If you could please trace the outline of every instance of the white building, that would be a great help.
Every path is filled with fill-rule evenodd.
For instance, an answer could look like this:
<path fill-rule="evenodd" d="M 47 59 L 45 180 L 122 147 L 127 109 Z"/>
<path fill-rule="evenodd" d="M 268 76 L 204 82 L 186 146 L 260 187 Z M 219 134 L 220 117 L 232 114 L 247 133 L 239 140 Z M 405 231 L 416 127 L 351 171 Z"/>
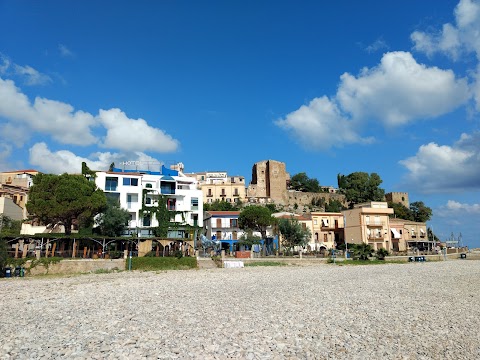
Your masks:
<path fill-rule="evenodd" d="M 124 170 L 116 168 L 112 171 L 102 172 L 96 172 L 95 184 L 105 192 L 108 197 L 118 199 L 121 207 L 128 210 L 131 218 L 128 225 L 128 231 L 125 235 L 136 234 L 140 237 L 151 237 L 155 235 L 154 230 L 159 224 L 155 214 L 156 208 L 163 203 L 170 212 L 170 226 L 168 232 L 168 238 L 179 238 L 192 240 L 192 227 L 203 227 L 203 198 L 202 191 L 197 188 L 197 179 L 188 177 L 176 170 L 171 170 L 162 166 L 161 171 L 157 172 L 148 170 Z"/>

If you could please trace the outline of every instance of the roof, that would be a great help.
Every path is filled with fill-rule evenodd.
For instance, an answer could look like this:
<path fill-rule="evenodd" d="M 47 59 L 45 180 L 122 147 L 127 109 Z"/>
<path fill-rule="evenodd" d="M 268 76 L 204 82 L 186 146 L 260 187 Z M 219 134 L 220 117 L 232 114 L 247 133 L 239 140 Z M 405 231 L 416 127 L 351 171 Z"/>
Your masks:
<path fill-rule="evenodd" d="M 30 169 L 27 169 L 23 170 L 7 171 L 2 172 L 5 173 L 39 173 L 39 171 L 38 170 Z"/>
<path fill-rule="evenodd" d="M 231 216 L 239 215 L 240 213 L 240 211 L 207 211 L 207 213 L 211 214 L 213 216 L 224 216 L 233 215 Z"/>

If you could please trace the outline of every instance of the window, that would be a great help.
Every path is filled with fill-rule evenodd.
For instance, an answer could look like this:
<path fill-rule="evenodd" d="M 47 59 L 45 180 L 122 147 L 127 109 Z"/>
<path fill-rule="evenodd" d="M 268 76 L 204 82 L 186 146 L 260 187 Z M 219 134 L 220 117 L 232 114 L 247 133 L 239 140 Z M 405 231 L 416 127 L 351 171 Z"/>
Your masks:
<path fill-rule="evenodd" d="M 211 187 L 210 189 L 209 187 L 207 191 L 207 196 L 209 197 L 213 196 L 212 191 Z"/>
<path fill-rule="evenodd" d="M 148 196 L 145 200 L 145 204 L 151 204 L 152 203 L 152 199 L 149 197 Z"/>
<path fill-rule="evenodd" d="M 192 198 L 191 201 L 191 210 L 198 210 L 198 198 Z"/>
<path fill-rule="evenodd" d="M 235 188 L 234 191 L 234 196 L 239 196 L 239 193 L 238 188 Z"/>
<path fill-rule="evenodd" d="M 105 191 L 117 191 L 118 182 L 118 178 L 116 177 L 106 177 L 105 184 Z"/>
<path fill-rule="evenodd" d="M 238 227 L 238 219 L 231 219 L 230 221 L 230 225 L 232 228 L 237 227 Z"/>
<path fill-rule="evenodd" d="M 237 240 L 238 236 L 237 231 L 233 231 L 232 234 L 232 238 L 233 240 Z"/>
<path fill-rule="evenodd" d="M 318 223 L 317 219 L 314 220 L 314 225 L 317 225 Z"/>
<path fill-rule="evenodd" d="M 143 218 L 143 226 L 151 226 L 151 219 L 150 215 L 145 215 Z"/>
<path fill-rule="evenodd" d="M 175 210 L 176 201 L 177 200 L 169 198 L 171 199 L 167 199 L 167 209 L 170 210 Z"/>
<path fill-rule="evenodd" d="M 127 208 L 131 208 L 138 203 L 138 195 L 136 194 L 127 194 Z"/>
<path fill-rule="evenodd" d="M 226 201 L 231 203 L 232 201 L 232 199 L 231 198 L 227 198 Z"/>
<path fill-rule="evenodd" d="M 328 242 L 328 239 L 327 234 L 324 234 L 324 242 Z"/>
<path fill-rule="evenodd" d="M 226 196 L 226 192 L 224 188 L 222 188 L 221 191 L 221 196 Z"/>
<path fill-rule="evenodd" d="M 123 178 L 123 185 L 126 186 L 138 186 L 138 178 Z"/>
<path fill-rule="evenodd" d="M 366 216 L 365 219 L 367 226 L 370 222 L 370 217 L 368 216 Z"/>
<path fill-rule="evenodd" d="M 150 188 L 151 189 L 153 187 L 151 183 L 147 183 L 145 186 L 146 188 Z"/>
<path fill-rule="evenodd" d="M 217 228 L 221 228 L 222 226 L 222 222 L 220 218 L 216 219 L 216 226 Z"/>

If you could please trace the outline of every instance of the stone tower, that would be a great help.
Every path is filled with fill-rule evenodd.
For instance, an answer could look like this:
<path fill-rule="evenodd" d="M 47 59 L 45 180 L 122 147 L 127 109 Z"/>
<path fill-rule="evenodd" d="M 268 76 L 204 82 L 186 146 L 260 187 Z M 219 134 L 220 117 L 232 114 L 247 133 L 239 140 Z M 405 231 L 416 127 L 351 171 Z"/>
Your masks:
<path fill-rule="evenodd" d="M 252 169 L 252 180 L 247 191 L 247 197 L 252 198 L 257 198 L 257 200 L 272 201 L 276 203 L 283 204 L 287 199 L 287 181 L 290 177 L 286 171 L 286 167 L 285 163 L 273 160 L 266 160 L 255 163 Z"/>
<path fill-rule="evenodd" d="M 403 205 L 408 208 L 409 208 L 409 200 L 408 193 L 406 192 L 391 192 L 386 194 L 385 195 L 386 201 L 394 203 L 399 203 Z"/>

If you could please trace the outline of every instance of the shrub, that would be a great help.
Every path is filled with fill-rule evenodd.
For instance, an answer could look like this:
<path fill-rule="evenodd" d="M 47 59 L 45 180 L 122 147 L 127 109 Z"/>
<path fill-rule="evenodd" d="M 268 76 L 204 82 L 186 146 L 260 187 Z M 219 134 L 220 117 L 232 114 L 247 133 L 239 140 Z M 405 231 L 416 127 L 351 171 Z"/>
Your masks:
<path fill-rule="evenodd" d="M 196 268 L 197 266 L 197 262 L 196 258 L 192 257 L 183 257 L 179 258 L 173 257 L 133 257 L 132 260 L 132 270 L 156 271 L 161 270 L 178 270 Z M 127 264 L 128 267 L 128 261 Z"/>

